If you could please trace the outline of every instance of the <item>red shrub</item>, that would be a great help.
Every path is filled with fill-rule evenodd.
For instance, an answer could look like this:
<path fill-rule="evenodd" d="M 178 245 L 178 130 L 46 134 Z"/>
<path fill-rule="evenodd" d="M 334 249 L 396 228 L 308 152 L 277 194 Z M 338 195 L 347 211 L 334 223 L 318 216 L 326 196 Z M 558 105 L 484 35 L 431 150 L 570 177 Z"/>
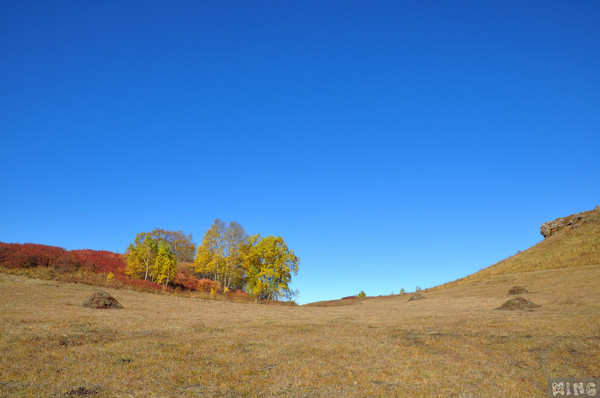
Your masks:
<path fill-rule="evenodd" d="M 173 282 L 174 287 L 179 287 L 183 289 L 192 290 L 197 290 L 199 282 L 198 279 L 183 272 L 179 272 Z"/>
<path fill-rule="evenodd" d="M 107 273 L 113 272 L 116 275 L 124 275 L 125 273 L 126 263 L 123 255 L 107 251 L 101 251 L 85 249 L 83 250 L 74 250 L 70 252 L 76 257 L 83 267 L 88 268 L 94 272 Z"/>
<path fill-rule="evenodd" d="M 12 268 L 50 267 L 54 267 L 61 270 L 79 269 L 80 264 L 75 256 L 63 248 L 36 244 L 28 244 L 4 243 L 0 242 L 0 265 Z"/>
<path fill-rule="evenodd" d="M 221 284 L 217 281 L 213 281 L 209 279 L 199 279 L 198 281 L 197 290 L 202 291 L 209 292 L 214 289 L 215 292 L 221 292 L 222 290 Z"/>
<path fill-rule="evenodd" d="M 139 279 L 133 279 L 127 276 L 123 275 L 116 275 L 115 278 L 131 286 L 146 289 L 163 290 L 163 285 L 153 282 L 149 280 Z"/>
<path fill-rule="evenodd" d="M 68 251 L 62 248 L 35 244 L 12 244 L 0 242 L 0 266 L 13 268 L 51 267 L 66 271 L 82 268 L 96 273 L 107 274 L 113 272 L 114 278 L 127 285 L 144 290 L 165 290 L 163 285 L 146 280 L 133 279 L 125 274 L 126 263 L 124 255 L 106 251 L 88 250 L 90 249 Z M 223 289 L 219 282 L 206 279 L 199 279 L 193 276 L 193 264 L 187 263 L 180 263 L 180 271 L 172 283 L 174 287 L 189 290 L 222 293 Z M 165 289 L 171 291 L 173 287 Z"/>

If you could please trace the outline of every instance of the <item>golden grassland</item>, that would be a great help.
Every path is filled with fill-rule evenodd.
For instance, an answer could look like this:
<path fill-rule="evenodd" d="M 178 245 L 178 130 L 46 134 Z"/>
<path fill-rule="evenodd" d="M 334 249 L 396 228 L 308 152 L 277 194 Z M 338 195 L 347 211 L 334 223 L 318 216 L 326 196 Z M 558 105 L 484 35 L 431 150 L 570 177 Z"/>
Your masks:
<path fill-rule="evenodd" d="M 321 307 L 264 305 L 188 298 L 123 290 L 105 289 L 122 303 L 123 310 L 97 310 L 80 305 L 98 288 L 86 285 L 31 279 L 24 276 L 0 274 L 0 396 L 33 397 L 93 396 L 98 397 L 235 397 L 239 396 L 342 397 L 387 396 L 517 397 L 544 396 L 547 377 L 600 377 L 600 264 L 579 267 L 490 276 L 469 284 L 424 293 L 426 299 L 408 302 L 409 294 L 353 301 L 352 305 Z M 508 298 L 507 291 L 514 285 L 523 285 L 530 291 L 522 296 L 543 306 L 535 311 L 495 311 Z"/>
<path fill-rule="evenodd" d="M 566 227 L 528 249 L 518 253 L 478 272 L 461 279 L 433 288 L 435 290 L 461 285 L 466 285 L 492 276 L 541 270 L 575 267 L 600 263 L 600 208 L 579 214 L 588 215 L 588 219 L 574 228 Z"/>

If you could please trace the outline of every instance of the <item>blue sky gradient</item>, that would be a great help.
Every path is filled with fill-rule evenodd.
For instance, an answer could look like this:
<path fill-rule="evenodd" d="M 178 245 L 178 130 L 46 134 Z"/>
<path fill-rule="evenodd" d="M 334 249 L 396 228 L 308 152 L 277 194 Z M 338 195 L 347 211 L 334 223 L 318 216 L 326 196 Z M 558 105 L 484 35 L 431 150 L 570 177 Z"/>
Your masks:
<path fill-rule="evenodd" d="M 363 290 L 370 296 L 437 285 L 469 274 L 541 241 L 538 225 L 550 219 L 593 208 L 600 200 L 600 2 L 591 1 L 403 2 L 312 1 L 134 2 L 5 2 L 0 5 L 0 170 L 0 241 L 41 243 L 73 249 L 88 248 L 123 252 L 137 233 L 159 227 L 192 233 L 198 243 L 215 218 L 241 223 L 250 234 L 281 235 L 302 260 L 292 287 L 300 290 L 300 302 L 340 298 Z"/>

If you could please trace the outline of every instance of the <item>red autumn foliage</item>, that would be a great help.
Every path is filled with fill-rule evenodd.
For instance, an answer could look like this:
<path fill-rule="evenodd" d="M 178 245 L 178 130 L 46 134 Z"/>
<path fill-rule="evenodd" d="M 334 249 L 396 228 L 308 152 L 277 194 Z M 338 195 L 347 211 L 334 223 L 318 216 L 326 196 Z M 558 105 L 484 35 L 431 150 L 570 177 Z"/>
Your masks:
<path fill-rule="evenodd" d="M 186 290 L 197 291 L 210 292 L 212 289 L 216 292 L 222 292 L 221 284 L 217 281 L 213 281 L 208 279 L 199 279 L 185 272 L 179 272 L 173 282 L 173 287 L 179 287 Z"/>
<path fill-rule="evenodd" d="M 226 293 L 227 296 L 231 298 L 237 297 L 250 299 L 251 297 L 253 300 L 252 296 L 241 290 L 234 290 L 236 291 L 231 291 Z"/>
<path fill-rule="evenodd" d="M 218 293 L 222 292 L 222 288 L 220 283 L 218 281 L 214 281 L 209 279 L 200 279 L 199 278 L 198 283 L 196 290 L 207 292 L 209 292 L 213 290 Z"/>
<path fill-rule="evenodd" d="M 172 284 L 176 287 L 179 287 L 183 289 L 192 290 L 197 290 L 199 280 L 195 277 L 191 276 L 184 272 L 178 272 Z"/>
<path fill-rule="evenodd" d="M 111 252 L 86 249 L 69 251 L 59 247 L 36 244 L 28 244 L 6 243 L 0 242 L 0 266 L 12 268 L 52 267 L 62 271 L 73 271 L 81 268 L 96 273 L 108 274 L 112 272 L 115 279 L 127 285 L 144 290 L 165 290 L 165 287 L 160 284 L 141 279 L 133 279 L 125 274 L 126 264 L 124 255 Z M 166 288 L 167 291 L 172 291 L 176 288 L 190 291 L 194 291 L 223 293 L 223 288 L 219 282 L 208 279 L 199 279 L 193 275 L 193 263 L 181 263 L 179 272 L 172 283 L 172 287 Z M 250 296 L 240 290 L 233 292 L 227 292 L 227 296 L 245 298 Z"/>
<path fill-rule="evenodd" d="M 164 286 L 160 284 L 153 282 L 149 280 L 139 279 L 133 279 L 125 275 L 115 275 L 116 279 L 129 285 L 135 287 L 144 289 L 157 290 L 164 290 Z"/>
<path fill-rule="evenodd" d="M 74 250 L 70 252 L 75 256 L 82 266 L 91 270 L 94 272 L 107 273 L 111 272 L 117 275 L 125 275 L 126 263 L 123 255 L 107 251 L 101 251 L 85 249 L 83 250 Z"/>
<path fill-rule="evenodd" d="M 0 242 L 0 265 L 11 268 L 54 267 L 61 270 L 69 270 L 79 268 L 80 264 L 75 256 L 67 250 L 58 247 L 35 244 L 28 244 L 4 243 Z"/>

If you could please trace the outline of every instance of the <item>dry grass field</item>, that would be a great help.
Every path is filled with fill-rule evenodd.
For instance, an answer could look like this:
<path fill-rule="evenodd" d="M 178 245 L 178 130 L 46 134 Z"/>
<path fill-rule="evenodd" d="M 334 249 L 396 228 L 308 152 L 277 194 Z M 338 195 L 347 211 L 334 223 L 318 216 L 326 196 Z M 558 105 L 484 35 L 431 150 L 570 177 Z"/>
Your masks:
<path fill-rule="evenodd" d="M 589 266 L 494 276 L 469 284 L 424 293 L 426 299 L 408 302 L 409 295 L 354 300 L 350 305 L 318 307 L 246 304 L 106 289 L 125 306 L 123 310 L 101 310 L 85 308 L 81 305 L 98 287 L 32 279 L 21 276 L 0 274 L 0 397 L 58 397 L 81 396 L 108 397 L 225 397 L 229 396 L 354 397 L 372 396 L 525 397 L 544 396 L 547 377 L 598 377 L 600 373 L 600 265 Z M 499 311 L 494 309 L 511 297 L 506 292 L 516 284 L 530 291 L 522 296 L 542 306 L 534 311 Z"/>

